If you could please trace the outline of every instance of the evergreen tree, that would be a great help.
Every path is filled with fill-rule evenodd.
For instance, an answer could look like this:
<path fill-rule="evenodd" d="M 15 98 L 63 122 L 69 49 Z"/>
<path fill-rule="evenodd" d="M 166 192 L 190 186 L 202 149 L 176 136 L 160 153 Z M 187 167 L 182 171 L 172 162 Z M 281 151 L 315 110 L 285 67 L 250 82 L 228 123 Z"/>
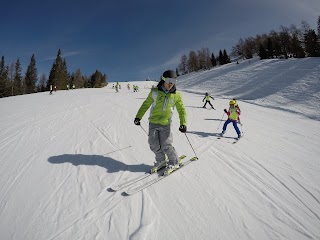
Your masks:
<path fill-rule="evenodd" d="M 15 64 L 14 80 L 13 85 L 13 95 L 21 95 L 23 93 L 22 88 L 22 81 L 21 70 L 21 66 L 19 58 L 18 58 Z"/>
<path fill-rule="evenodd" d="M 229 57 L 225 49 L 223 51 L 223 64 L 226 64 L 231 62 Z"/>
<path fill-rule="evenodd" d="M 38 79 L 37 75 L 36 62 L 34 54 L 33 54 L 31 58 L 31 60 L 26 72 L 25 79 L 26 88 L 26 92 L 27 94 L 35 92 L 36 88 L 36 83 Z"/>
<path fill-rule="evenodd" d="M 268 58 L 274 58 L 274 52 L 273 45 L 272 41 L 270 37 L 268 37 L 267 40 L 267 47 L 266 51 L 267 49 L 267 54 Z"/>
<path fill-rule="evenodd" d="M 5 66 L 5 62 L 4 57 L 3 55 L 0 62 L 0 98 L 9 96 L 8 91 L 8 67 Z"/>
<path fill-rule="evenodd" d="M 106 75 L 101 73 L 100 71 L 96 70 L 96 72 L 92 75 L 91 76 L 90 80 L 90 84 L 92 88 L 99 88 L 103 86 L 106 81 Z"/>
<path fill-rule="evenodd" d="M 261 61 L 263 59 L 267 59 L 268 57 L 268 55 L 266 50 L 262 44 L 260 42 L 259 51 L 258 56 L 259 54 Z"/>
<path fill-rule="evenodd" d="M 213 67 L 217 66 L 217 62 L 215 57 L 213 52 L 211 55 L 211 56 L 210 60 Z"/>
<path fill-rule="evenodd" d="M 219 65 L 223 65 L 224 64 L 224 60 L 221 48 L 219 52 L 218 61 Z"/>
<path fill-rule="evenodd" d="M 298 58 L 303 58 L 305 57 L 305 53 L 298 38 L 298 36 L 295 32 L 295 34 L 293 34 L 293 36 L 291 40 L 291 45 L 293 57 Z"/>
<path fill-rule="evenodd" d="M 176 68 L 176 73 L 177 77 L 180 76 L 178 68 Z"/>
<path fill-rule="evenodd" d="M 320 45 L 319 45 L 317 36 L 314 30 L 309 30 L 305 35 L 305 50 L 308 55 L 308 57 L 319 57 L 320 55 Z"/>
<path fill-rule="evenodd" d="M 58 89 L 66 89 L 67 87 L 68 72 L 67 71 L 66 61 L 62 59 L 61 55 L 61 51 L 59 48 L 58 53 L 56 59 L 53 64 L 50 72 L 48 81 L 47 86 L 47 90 L 49 90 L 50 85 L 58 87 L 56 88 Z"/>
<path fill-rule="evenodd" d="M 87 76 L 83 76 L 84 82 L 84 88 L 89 88 L 90 86 L 90 78 Z"/>
<path fill-rule="evenodd" d="M 67 66 L 65 58 L 63 61 L 62 70 L 62 76 L 60 80 L 60 89 L 67 89 L 68 80 L 70 76 L 69 75 L 68 71 L 67 70 Z"/>

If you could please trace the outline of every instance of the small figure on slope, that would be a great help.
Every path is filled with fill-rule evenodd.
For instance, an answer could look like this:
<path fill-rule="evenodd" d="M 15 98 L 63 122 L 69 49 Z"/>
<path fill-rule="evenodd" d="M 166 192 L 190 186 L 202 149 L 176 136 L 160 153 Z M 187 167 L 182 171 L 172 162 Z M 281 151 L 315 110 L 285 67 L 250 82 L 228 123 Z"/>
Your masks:
<path fill-rule="evenodd" d="M 167 175 L 180 167 L 178 155 L 175 149 L 172 145 L 173 141 L 171 130 L 171 120 L 174 107 L 176 107 L 179 114 L 180 124 L 179 130 L 184 133 L 187 131 L 186 123 L 186 110 L 183 103 L 181 93 L 176 90 L 176 80 L 177 76 L 175 71 L 167 70 L 163 74 L 156 88 L 152 88 L 148 96 L 140 108 L 134 120 L 134 125 L 140 125 L 140 121 L 147 110 L 152 106 L 150 110 L 148 142 L 149 142 L 150 148 L 155 154 L 156 162 L 150 172 L 153 173 L 164 167 L 166 167 L 164 174 Z"/>
<path fill-rule="evenodd" d="M 238 135 L 238 140 L 241 136 L 241 134 L 239 129 L 237 125 L 238 119 L 239 121 L 240 109 L 235 106 L 236 102 L 235 100 L 231 100 L 229 103 L 229 110 L 224 109 L 224 111 L 228 116 L 228 118 L 224 124 L 222 134 L 221 132 L 221 136 L 223 136 L 226 130 L 228 124 L 231 123 L 232 123 L 234 128 Z"/>
<path fill-rule="evenodd" d="M 206 108 L 206 104 L 209 103 L 209 105 L 213 108 L 211 109 L 215 109 L 211 103 L 210 100 L 211 97 L 214 101 L 214 98 L 207 93 L 206 93 L 204 98 L 203 99 L 203 103 L 205 99 L 206 101 L 203 107 L 204 108 Z"/>

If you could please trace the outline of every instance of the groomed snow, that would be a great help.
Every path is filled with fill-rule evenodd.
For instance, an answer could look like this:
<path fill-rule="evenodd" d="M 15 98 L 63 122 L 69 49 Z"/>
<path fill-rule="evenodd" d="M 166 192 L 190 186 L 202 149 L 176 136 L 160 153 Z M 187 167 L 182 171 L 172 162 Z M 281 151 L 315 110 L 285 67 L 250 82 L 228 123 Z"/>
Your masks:
<path fill-rule="evenodd" d="M 144 174 L 153 163 L 154 156 L 147 143 L 148 111 L 144 116 L 141 127 L 133 125 L 134 116 L 155 82 L 129 82 L 140 86 L 140 92 L 128 91 L 124 82 L 118 94 L 111 88 L 112 83 L 101 89 L 81 89 L 55 92 L 50 96 L 48 92 L 0 99 L 0 167 L 0 239 L 46 240 L 51 239 L 129 239 L 133 240 L 150 239 L 209 239 L 233 240 L 246 239 L 262 240 L 279 239 L 320 239 L 320 116 L 319 112 L 320 92 L 320 58 L 283 60 L 248 60 L 226 65 L 209 70 L 179 77 L 177 87 L 182 93 L 188 116 L 188 137 L 199 159 L 160 182 L 132 196 L 123 196 L 123 190 L 114 193 L 109 188 L 122 181 Z M 216 139 L 226 117 L 223 111 L 232 97 L 237 98 L 242 112 L 241 118 L 244 137 L 235 145 L 232 138 L 237 135 L 230 124 L 224 139 Z M 178 115 L 175 111 L 172 126 L 174 145 L 180 155 L 195 156 L 185 135 L 179 132 Z M 204 92 L 209 92 L 216 99 L 212 102 L 216 110 L 202 109 Z"/>

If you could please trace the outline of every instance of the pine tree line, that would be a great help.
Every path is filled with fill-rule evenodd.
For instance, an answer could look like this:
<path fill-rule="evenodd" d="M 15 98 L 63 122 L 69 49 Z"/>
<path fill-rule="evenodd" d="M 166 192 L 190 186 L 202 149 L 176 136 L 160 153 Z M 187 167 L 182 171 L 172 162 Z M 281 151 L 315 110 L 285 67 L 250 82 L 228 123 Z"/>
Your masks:
<path fill-rule="evenodd" d="M 309 24 L 305 21 L 301 21 L 301 25 L 299 28 L 293 24 L 289 27 L 281 26 L 279 31 L 272 30 L 269 34 L 256 35 L 255 37 L 249 37 L 244 40 L 241 37 L 238 42 L 232 49 L 231 55 L 238 58 L 249 59 L 256 55 L 260 56 L 260 59 L 283 58 L 287 58 L 292 57 L 296 58 L 313 57 L 320 57 L 320 17 L 319 15 L 317 25 L 318 23 L 318 36 L 315 31 L 316 30 L 311 29 Z"/>
<path fill-rule="evenodd" d="M 196 52 L 192 50 L 189 52 L 188 56 L 184 54 L 181 56 L 179 67 L 176 69 L 177 75 L 183 74 L 182 75 L 193 72 L 196 72 L 200 70 L 205 70 L 210 69 L 218 65 L 223 65 L 231 62 L 226 50 L 221 51 L 220 49 L 219 54 L 216 58 L 213 52 L 212 54 L 208 48 L 202 48 Z"/>
<path fill-rule="evenodd" d="M 22 70 L 19 58 L 15 62 L 10 65 L 6 65 L 4 56 L 1 57 L 0 64 L 0 98 L 5 97 L 47 91 L 50 89 L 50 85 L 54 87 L 58 90 L 65 90 L 74 85 L 77 88 L 97 88 L 105 86 L 107 83 L 107 75 L 97 70 L 89 77 L 81 75 L 81 70 L 77 69 L 75 73 L 68 73 L 66 60 L 62 58 L 60 49 L 59 49 L 55 60 L 50 71 L 48 80 L 45 74 L 42 74 L 39 80 L 36 65 L 36 59 L 34 53 L 32 56 L 24 77 L 22 75 Z"/>
<path fill-rule="evenodd" d="M 287 27 L 281 26 L 279 32 L 272 31 L 268 34 L 256 35 L 256 37 L 249 37 L 244 40 L 240 38 L 237 44 L 233 46 L 230 55 L 236 60 L 241 58 L 245 59 L 249 59 L 256 55 L 260 56 L 261 59 L 276 58 L 287 58 L 292 57 L 296 58 L 313 57 L 320 57 L 320 15 L 317 22 L 317 34 L 306 21 L 301 21 L 301 27 L 299 28 L 294 25 Z M 202 48 L 196 52 L 191 50 L 188 55 L 183 54 L 180 60 L 180 64 L 176 69 L 177 75 L 181 74 L 185 74 L 196 71 L 209 69 L 218 65 L 230 63 L 230 58 L 225 49 L 220 51 L 216 58 L 213 52 L 210 54 L 209 48 Z"/>

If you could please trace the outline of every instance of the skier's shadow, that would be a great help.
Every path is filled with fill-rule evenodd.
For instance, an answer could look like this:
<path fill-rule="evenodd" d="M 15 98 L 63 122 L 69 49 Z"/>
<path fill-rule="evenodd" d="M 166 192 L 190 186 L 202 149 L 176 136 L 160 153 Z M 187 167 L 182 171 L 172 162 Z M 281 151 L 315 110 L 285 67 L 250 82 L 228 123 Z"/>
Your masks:
<path fill-rule="evenodd" d="M 226 120 L 224 120 L 212 118 L 208 118 L 203 120 L 217 121 L 221 121 L 219 122 L 224 121 Z"/>
<path fill-rule="evenodd" d="M 220 133 L 211 133 L 207 132 L 193 131 L 188 131 L 188 133 L 195 134 L 201 137 L 211 137 L 209 136 L 219 137 L 220 135 Z"/>
<path fill-rule="evenodd" d="M 132 165 L 128 165 L 112 158 L 99 155 L 94 155 L 72 154 L 63 154 L 65 155 L 53 156 L 48 159 L 49 163 L 56 164 L 70 163 L 76 166 L 82 165 L 93 166 L 98 166 L 102 167 L 106 169 L 108 173 L 121 172 L 119 171 L 141 172 L 148 172 L 152 166 L 144 164 Z"/>
<path fill-rule="evenodd" d="M 187 108 L 198 108 L 203 109 L 203 107 L 199 106 L 184 106 Z"/>

